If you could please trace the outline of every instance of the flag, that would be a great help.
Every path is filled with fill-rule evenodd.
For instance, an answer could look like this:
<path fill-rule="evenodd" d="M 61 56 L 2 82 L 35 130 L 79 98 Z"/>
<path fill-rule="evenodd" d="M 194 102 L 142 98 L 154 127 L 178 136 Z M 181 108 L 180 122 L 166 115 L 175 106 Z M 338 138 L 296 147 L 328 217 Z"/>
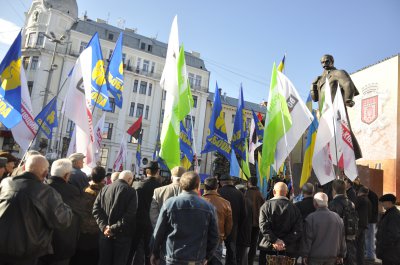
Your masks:
<path fill-rule="evenodd" d="M 306 105 L 309 111 L 311 112 L 312 110 L 312 104 L 311 91 L 308 96 L 306 101 Z"/>
<path fill-rule="evenodd" d="M 94 129 L 94 133 L 95 141 L 94 140 L 95 146 L 95 161 L 100 161 L 101 157 L 101 151 L 103 138 L 102 136 L 102 132 L 104 127 L 105 119 L 105 112 L 103 112 L 103 114 L 99 120 L 98 121 Z"/>
<path fill-rule="evenodd" d="M 40 113 L 36 116 L 35 121 L 38 126 L 39 129 L 42 130 L 48 139 L 52 139 L 52 134 L 53 128 L 57 127 L 58 125 L 57 112 L 57 99 L 55 96 L 43 109 Z"/>
<path fill-rule="evenodd" d="M 190 110 L 186 108 L 187 104 L 187 100 L 181 101 L 181 89 L 180 85 L 183 77 L 178 75 L 183 73 L 181 70 L 178 71 L 179 66 L 178 61 L 183 59 L 179 57 L 179 47 L 177 17 L 176 15 L 173 21 L 169 38 L 166 60 L 163 72 L 161 77 L 160 84 L 162 89 L 166 90 L 166 101 L 163 124 L 161 134 L 161 145 L 160 156 L 166 163 L 169 169 L 180 165 L 180 145 L 179 141 L 180 129 L 180 122 L 182 117 L 187 115 Z M 186 89 L 183 84 L 182 89 Z"/>
<path fill-rule="evenodd" d="M 258 111 L 257 116 L 258 118 L 262 125 L 263 118 L 262 114 L 259 112 Z"/>
<path fill-rule="evenodd" d="M 124 165 L 126 161 L 127 151 L 127 145 L 126 136 L 124 132 L 122 138 L 120 148 L 118 152 L 113 166 L 113 170 L 116 171 L 122 171 L 123 169 L 123 165 Z"/>
<path fill-rule="evenodd" d="M 230 176 L 240 177 L 240 167 L 236 157 L 235 151 L 231 150 L 231 156 L 229 160 L 230 160 Z"/>
<path fill-rule="evenodd" d="M 68 90 L 65 97 L 64 105 L 64 110 L 65 116 L 75 123 L 74 133 L 76 134 L 76 152 L 84 153 L 86 157 L 85 159 L 86 165 L 90 167 L 95 167 L 95 160 L 93 123 L 91 97 L 91 91 L 93 91 L 91 74 L 92 70 L 93 48 L 89 45 L 86 49 L 82 51 L 76 62 L 71 76 Z"/>
<path fill-rule="evenodd" d="M 141 150 L 142 140 L 143 134 L 142 136 L 142 132 L 141 130 L 138 138 L 137 146 L 136 155 L 137 166 L 139 170 L 141 163 Z"/>
<path fill-rule="evenodd" d="M 277 148 L 277 144 L 289 129 L 290 129 L 292 122 L 288 107 L 285 96 L 283 94 L 281 84 L 277 79 L 277 70 L 274 63 L 273 67 L 271 79 L 269 97 L 266 116 L 264 133 L 263 140 L 261 168 L 262 170 L 266 170 L 268 166 L 272 165 L 275 159 L 275 153 Z M 262 171 L 262 175 L 266 175 L 266 171 Z"/>
<path fill-rule="evenodd" d="M 268 166 L 266 170 L 262 170 L 261 168 L 262 162 L 261 164 L 262 158 L 261 153 L 258 153 L 258 161 L 256 161 L 256 175 L 258 179 L 258 183 L 260 190 L 260 191 L 263 195 L 263 196 L 265 199 L 268 195 L 268 181 L 270 169 L 272 167 Z M 268 172 L 268 176 L 266 175 L 262 175 L 262 173 L 260 173 L 264 171 Z"/>
<path fill-rule="evenodd" d="M 183 44 L 180 49 L 180 50 L 177 62 L 178 85 L 179 95 L 179 114 L 178 116 L 179 120 L 184 120 L 186 116 L 187 115 L 188 115 L 193 107 L 194 101 L 191 93 L 190 84 L 188 80 L 188 76 L 186 68 L 184 48 Z"/>
<path fill-rule="evenodd" d="M 201 153 L 205 153 L 213 151 L 217 151 L 226 157 L 230 162 L 231 156 L 231 147 L 229 143 L 227 138 L 225 122 L 224 115 L 222 108 L 219 89 L 218 90 L 218 85 L 216 82 L 216 87 L 214 97 L 213 109 L 209 125 L 208 135 L 206 139 L 206 143 L 204 148 Z"/>
<path fill-rule="evenodd" d="M 258 116 L 255 114 L 254 110 L 252 110 L 253 118 L 251 122 L 250 130 L 249 145 L 249 162 L 253 164 L 255 164 L 254 155 L 255 150 L 262 144 L 262 139 L 264 132 L 264 127 L 262 124 L 262 119 L 260 120 Z"/>
<path fill-rule="evenodd" d="M 141 115 L 136 122 L 133 123 L 131 127 L 127 130 L 127 133 L 133 137 L 137 140 L 139 139 L 139 136 L 141 132 L 142 126 L 142 116 L 144 115 Z"/>
<path fill-rule="evenodd" d="M 245 161 L 246 159 L 246 150 L 245 146 L 246 138 L 246 117 L 244 111 L 244 109 L 243 90 L 241 85 L 239 92 L 239 95 L 237 109 L 235 117 L 234 126 L 232 135 L 231 144 L 233 149 L 240 158 L 240 159 Z"/>
<path fill-rule="evenodd" d="M 336 126 L 336 144 L 341 147 L 341 154 L 339 162 L 339 167 L 343 168 L 345 174 L 349 179 L 353 181 L 358 175 L 353 144 L 350 131 L 350 127 L 347 118 L 346 111 L 340 87 L 338 86 L 334 102 L 334 106 Z"/>
<path fill-rule="evenodd" d="M 73 129 L 72 134 L 70 137 L 70 141 L 69 146 L 68 148 L 66 157 L 68 157 L 72 154 L 77 152 L 76 143 L 76 129 Z"/>
<path fill-rule="evenodd" d="M 304 157 L 301 176 L 299 187 L 301 188 L 308 180 L 311 175 L 312 169 L 312 159 L 314 151 L 316 137 L 317 133 L 318 125 L 318 121 L 315 110 L 314 112 L 313 110 L 313 121 L 310 126 L 308 130 L 307 136 L 307 140 L 305 148 Z"/>
<path fill-rule="evenodd" d="M 123 44 L 123 32 L 121 32 L 117 41 L 113 52 L 106 72 L 108 91 L 114 96 L 115 100 L 115 104 L 120 108 L 122 108 L 123 100 L 122 96 L 123 96 L 124 85 L 123 68 L 122 48 Z"/>
<path fill-rule="evenodd" d="M 241 165 L 242 173 L 241 178 L 245 180 L 247 180 L 251 177 L 249 165 L 249 161 L 248 146 L 246 139 L 245 141 L 245 145 L 246 159 L 241 161 Z"/>
<path fill-rule="evenodd" d="M 11 130 L 14 139 L 18 144 L 23 151 L 27 151 L 31 142 L 35 137 L 37 131 L 37 127 L 34 121 L 31 99 L 30 97 L 25 74 L 23 66 L 21 64 L 21 97 L 22 95 L 21 102 L 21 108 L 22 120 L 15 126 Z"/>
<path fill-rule="evenodd" d="M 88 50 L 87 60 L 83 63 L 90 63 L 90 72 L 86 72 L 83 74 L 83 78 L 88 80 L 84 81 L 85 85 L 85 89 L 91 88 L 86 95 L 87 100 L 91 102 L 90 104 L 91 106 L 96 105 L 101 109 L 106 111 L 111 110 L 110 104 L 109 103 L 108 92 L 104 67 L 104 63 L 100 46 L 99 38 L 97 32 L 96 32 L 91 39 L 88 44 L 84 51 Z M 89 76 L 90 78 L 90 82 L 89 84 Z M 82 52 L 80 56 L 81 57 L 83 52 Z"/>
<path fill-rule="evenodd" d="M 322 95 L 320 102 L 321 108 L 321 116 L 319 121 L 319 125 L 316 137 L 314 151 L 313 155 L 312 164 L 314 171 L 321 185 L 323 185 L 334 179 L 335 179 L 335 175 L 332 162 L 332 155 L 330 151 L 329 143 L 333 139 L 334 135 L 334 116 L 331 95 L 331 89 L 329 85 L 329 81 L 326 79 L 325 85 L 323 91 L 321 91 Z"/>
<path fill-rule="evenodd" d="M 23 68 L 21 62 L 21 31 L 17 36 L 0 65 L 0 121 L 3 125 L 9 129 L 15 126 L 22 120 L 21 101 L 21 69 Z"/>
<path fill-rule="evenodd" d="M 277 71 L 282 72 L 283 72 L 285 64 L 285 56 L 287 55 L 284 55 L 284 56 L 279 64 L 277 68 Z"/>
<path fill-rule="evenodd" d="M 193 154 L 192 143 L 193 141 L 192 136 L 192 132 L 191 128 L 186 129 L 182 121 L 181 120 L 180 127 L 180 141 L 181 161 L 181 165 L 186 168 L 187 171 L 191 166 L 193 159 Z"/>
<path fill-rule="evenodd" d="M 290 128 L 286 128 L 286 132 L 285 136 L 280 139 L 277 144 L 275 155 L 275 161 L 273 164 L 274 168 L 280 167 L 298 142 L 303 136 L 303 134 L 308 127 L 311 123 L 313 119 L 311 112 L 307 109 L 306 105 L 301 98 L 298 93 L 296 89 L 289 79 L 282 73 L 278 71 L 277 76 L 278 86 L 282 89 L 288 108 L 292 124 Z"/>

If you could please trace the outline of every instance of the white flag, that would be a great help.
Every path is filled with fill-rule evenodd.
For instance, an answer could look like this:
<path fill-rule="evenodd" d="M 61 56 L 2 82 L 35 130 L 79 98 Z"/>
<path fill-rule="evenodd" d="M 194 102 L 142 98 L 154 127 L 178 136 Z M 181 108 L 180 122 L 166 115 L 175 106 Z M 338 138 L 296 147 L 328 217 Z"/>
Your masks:
<path fill-rule="evenodd" d="M 329 81 L 326 80 L 324 88 L 320 93 L 323 93 L 321 101 L 322 108 L 321 109 L 321 116 L 319 121 L 319 125 L 317 133 L 316 140 L 312 162 L 313 168 L 316 175 L 321 185 L 323 185 L 335 179 L 335 175 L 333 166 L 332 162 L 332 158 L 329 145 L 334 136 L 334 119 L 332 102 L 331 95 L 331 89 L 329 85 Z"/>
<path fill-rule="evenodd" d="M 103 112 L 103 114 L 97 123 L 94 129 L 95 143 L 95 161 L 100 161 L 101 157 L 101 147 L 102 141 L 102 132 L 104 127 L 105 119 L 105 112 Z"/>
<path fill-rule="evenodd" d="M 348 121 L 341 91 L 341 88 L 338 86 L 333 105 L 335 115 L 336 131 L 336 144 L 338 152 L 339 163 L 338 164 L 339 168 L 344 168 L 344 173 L 349 179 L 353 181 L 358 175 L 357 166 L 356 166 L 354 150 L 351 135 Z M 333 145 L 332 142 L 331 140 L 331 145 Z"/>
<path fill-rule="evenodd" d="M 296 89 L 290 80 L 282 73 L 278 71 L 277 80 L 281 87 L 284 95 L 286 99 L 292 122 L 292 125 L 287 132 L 285 136 L 280 139 L 277 145 L 275 156 L 275 161 L 273 164 L 277 172 L 278 170 L 303 135 L 305 131 L 309 126 L 313 120 L 313 116 L 299 95 Z"/>
<path fill-rule="evenodd" d="M 37 130 L 37 126 L 34 120 L 32 109 L 31 99 L 29 93 L 28 87 L 27 86 L 27 82 L 24 69 L 21 63 L 20 77 L 21 75 L 21 109 L 22 119 L 20 123 L 19 123 L 11 129 L 14 138 L 24 152 L 28 149 L 30 143 L 35 136 Z"/>
<path fill-rule="evenodd" d="M 86 165 L 89 167 L 94 167 L 96 166 L 94 158 L 94 136 L 92 122 L 92 109 L 90 96 L 91 94 L 91 76 L 92 54 L 91 47 L 87 47 L 81 54 L 77 60 L 72 73 L 68 90 L 64 104 L 64 108 L 65 116 L 75 123 L 75 128 L 74 133 L 76 133 L 76 151 L 85 154 Z"/>
<path fill-rule="evenodd" d="M 258 138 L 255 129 L 256 124 L 255 123 L 254 118 L 254 114 L 253 117 L 251 121 L 250 129 L 249 148 L 249 154 L 248 152 L 249 158 L 249 163 L 255 164 L 254 153 L 258 146 L 262 145 L 262 143 L 258 141 Z"/>
<path fill-rule="evenodd" d="M 124 133 L 121 141 L 120 148 L 113 166 L 114 171 L 122 171 L 123 167 L 124 163 L 125 165 L 127 154 L 127 145 L 126 134 Z"/>

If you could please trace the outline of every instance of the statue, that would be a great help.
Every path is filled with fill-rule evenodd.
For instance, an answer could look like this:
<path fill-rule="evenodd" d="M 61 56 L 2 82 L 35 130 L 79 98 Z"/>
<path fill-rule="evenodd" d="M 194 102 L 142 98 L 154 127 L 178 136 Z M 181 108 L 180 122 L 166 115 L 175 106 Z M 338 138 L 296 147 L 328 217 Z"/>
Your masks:
<path fill-rule="evenodd" d="M 311 92 L 311 96 L 314 102 L 319 102 L 326 79 L 328 79 L 330 85 L 331 91 L 332 101 L 335 97 L 337 88 L 339 83 L 343 97 L 344 104 L 346 105 L 346 115 L 349 122 L 349 126 L 351 133 L 352 141 L 355 154 L 355 158 L 358 159 L 362 157 L 362 153 L 360 147 L 356 138 L 351 128 L 350 122 L 347 111 L 347 107 L 353 107 L 355 103 L 354 104 L 353 97 L 359 95 L 359 93 L 353 82 L 351 78 L 347 72 L 343 70 L 339 70 L 334 67 L 334 59 L 332 55 L 324 55 L 321 59 L 321 63 L 324 70 L 321 76 L 318 76 L 312 83 Z"/>

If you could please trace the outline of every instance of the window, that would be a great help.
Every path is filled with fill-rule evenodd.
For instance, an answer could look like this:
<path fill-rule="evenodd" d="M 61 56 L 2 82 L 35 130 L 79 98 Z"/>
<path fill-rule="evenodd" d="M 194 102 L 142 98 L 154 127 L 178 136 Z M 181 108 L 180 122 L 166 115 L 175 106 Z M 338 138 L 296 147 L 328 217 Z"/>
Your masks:
<path fill-rule="evenodd" d="M 31 66 L 31 70 L 36 70 L 38 67 L 39 62 L 39 58 L 38 56 L 34 56 L 32 57 Z"/>
<path fill-rule="evenodd" d="M 197 108 L 197 96 L 192 96 L 193 98 L 193 107 L 196 108 Z"/>
<path fill-rule="evenodd" d="M 114 113 L 115 111 L 115 99 L 111 97 L 109 97 L 109 102 L 111 109 L 112 110 L 108 111 Z"/>
<path fill-rule="evenodd" d="M 149 83 L 148 92 L 148 96 L 151 96 L 152 90 L 152 83 Z"/>
<path fill-rule="evenodd" d="M 147 121 L 149 114 L 149 107 L 147 104 L 144 117 Z"/>
<path fill-rule="evenodd" d="M 110 49 L 108 59 L 110 60 L 112 56 L 113 53 L 113 49 Z"/>
<path fill-rule="evenodd" d="M 252 118 L 251 120 L 251 118 L 247 118 L 246 121 L 246 128 L 249 129 L 250 129 L 251 123 Z"/>
<path fill-rule="evenodd" d="M 164 111 L 165 113 L 164 109 L 162 109 L 161 116 L 161 124 L 163 122 L 164 118 Z"/>
<path fill-rule="evenodd" d="M 194 87 L 194 81 L 195 75 L 191 73 L 189 73 L 188 76 L 189 82 L 191 87 Z"/>
<path fill-rule="evenodd" d="M 194 83 L 195 87 L 201 87 L 201 76 L 200 75 L 196 75 L 195 80 L 195 85 Z"/>
<path fill-rule="evenodd" d="M 142 114 L 143 116 L 143 113 L 144 105 L 139 103 L 138 102 L 136 112 L 136 116 L 137 118 L 141 116 Z"/>
<path fill-rule="evenodd" d="M 140 94 L 142 94 L 146 95 L 147 83 L 148 82 L 142 81 L 141 80 L 139 91 Z"/>
<path fill-rule="evenodd" d="M 163 90 L 162 93 L 162 99 L 165 100 L 166 100 L 166 90 Z"/>
<path fill-rule="evenodd" d="M 133 92 L 137 92 L 138 88 L 138 80 L 134 80 Z"/>
<path fill-rule="evenodd" d="M 86 42 L 81 41 L 80 45 L 79 52 L 80 53 L 85 49 L 88 43 Z"/>
<path fill-rule="evenodd" d="M 195 121 L 195 117 L 193 116 L 187 115 L 185 119 L 185 125 L 187 129 L 192 128 L 192 123 L 191 123 L 193 119 L 193 127 L 194 129 Z"/>
<path fill-rule="evenodd" d="M 149 71 L 149 67 L 150 63 L 148 60 L 144 60 L 143 63 L 143 64 L 142 68 L 143 72 L 148 72 Z"/>
<path fill-rule="evenodd" d="M 111 40 L 112 41 L 114 37 L 114 34 L 112 33 L 108 33 L 108 40 Z"/>
<path fill-rule="evenodd" d="M 131 102 L 130 108 L 129 111 L 129 116 L 133 117 L 134 116 L 135 102 Z"/>
<path fill-rule="evenodd" d="M 235 121 L 235 114 L 232 114 L 232 123 L 236 122 Z"/>
<path fill-rule="evenodd" d="M 44 40 L 44 32 L 39 32 L 38 35 L 36 45 L 39 46 L 43 46 Z"/>
<path fill-rule="evenodd" d="M 151 67 L 151 68 L 150 72 L 153 73 L 154 73 L 155 69 L 155 62 L 152 62 Z"/>
<path fill-rule="evenodd" d="M 139 71 L 140 69 L 141 62 L 141 58 L 137 58 L 136 70 Z"/>
<path fill-rule="evenodd" d="M 30 57 L 23 57 L 22 62 L 24 69 L 27 70 L 29 63 Z"/>
<path fill-rule="evenodd" d="M 32 94 L 33 86 L 34 82 L 32 81 L 28 81 L 27 83 L 29 94 L 30 96 Z"/>
<path fill-rule="evenodd" d="M 145 50 L 146 44 L 145 43 L 141 43 L 140 49 Z"/>
<path fill-rule="evenodd" d="M 122 59 L 124 65 L 125 63 L 126 57 L 126 53 L 122 53 Z"/>
<path fill-rule="evenodd" d="M 148 52 L 152 52 L 152 45 L 148 45 L 147 50 Z"/>
<path fill-rule="evenodd" d="M 33 47 L 34 45 L 35 34 L 37 33 L 34 32 L 30 32 L 32 33 L 29 33 L 27 42 L 27 46 L 29 47 Z"/>
<path fill-rule="evenodd" d="M 70 138 L 72 137 L 72 134 L 75 126 L 74 122 L 68 119 L 67 125 L 66 128 L 66 133 L 68 133 Z"/>
<path fill-rule="evenodd" d="M 104 128 L 102 134 L 102 138 L 107 139 L 111 139 L 112 135 L 113 123 L 105 122 L 104 124 Z"/>
<path fill-rule="evenodd" d="M 101 165 L 102 167 L 106 167 L 107 166 L 107 162 L 109 150 L 108 148 L 102 148 L 101 151 Z"/>

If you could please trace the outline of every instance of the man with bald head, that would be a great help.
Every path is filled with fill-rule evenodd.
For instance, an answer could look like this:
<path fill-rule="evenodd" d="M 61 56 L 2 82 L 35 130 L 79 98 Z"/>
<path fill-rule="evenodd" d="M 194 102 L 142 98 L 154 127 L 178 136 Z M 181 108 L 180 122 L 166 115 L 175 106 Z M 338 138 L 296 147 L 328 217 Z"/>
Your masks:
<path fill-rule="evenodd" d="M 327 265 L 342 264 L 346 251 L 346 246 L 344 224 L 342 220 L 338 214 L 329 210 L 328 207 L 328 197 L 324 192 L 319 192 L 314 195 L 313 201 L 316 211 L 308 215 L 305 221 L 305 225 L 302 242 L 301 253 L 304 263 L 310 265 L 324 264 Z"/>
<path fill-rule="evenodd" d="M 279 182 L 274 185 L 273 191 L 274 197 L 264 203 L 260 210 L 259 224 L 260 226 L 261 240 L 259 246 L 261 250 L 259 258 L 259 265 L 266 265 L 266 255 L 275 255 L 278 253 L 292 257 L 297 257 L 302 231 L 303 224 L 302 217 L 298 208 L 286 197 L 288 190 L 287 184 Z"/>
<path fill-rule="evenodd" d="M 69 206 L 64 203 L 59 193 L 48 185 L 43 184 L 43 181 L 47 175 L 49 163 L 45 157 L 40 155 L 33 155 L 28 158 L 25 165 L 25 172 L 20 175 L 10 178 L 4 179 L 0 185 L 0 264 L 26 264 L 24 265 L 36 264 L 38 257 L 54 252 L 51 243 L 52 239 L 53 230 L 58 229 L 64 229 L 70 226 L 72 218 L 72 212 Z"/>

